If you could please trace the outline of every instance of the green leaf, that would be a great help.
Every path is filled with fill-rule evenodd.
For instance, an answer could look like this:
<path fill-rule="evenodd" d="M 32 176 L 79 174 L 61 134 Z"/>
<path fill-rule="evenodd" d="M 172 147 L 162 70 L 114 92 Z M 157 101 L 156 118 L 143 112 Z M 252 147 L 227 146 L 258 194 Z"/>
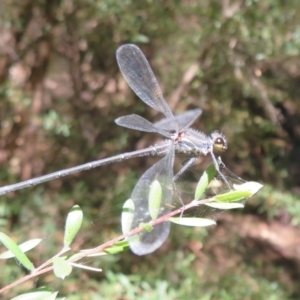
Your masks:
<path fill-rule="evenodd" d="M 64 259 L 65 258 L 59 257 L 57 257 L 53 259 L 53 267 L 54 273 L 56 277 L 64 279 L 66 276 L 70 275 L 71 271 L 72 271 L 72 267 L 69 262 Z"/>
<path fill-rule="evenodd" d="M 28 258 L 22 251 L 15 242 L 6 235 L 4 233 L 0 232 L 0 242 L 2 242 L 5 247 L 13 253 L 14 257 L 27 269 L 32 271 L 34 268 L 33 264 L 32 263 Z"/>
<path fill-rule="evenodd" d="M 10 299 L 12 300 L 52 300 L 56 299 L 58 292 L 54 292 L 50 289 L 46 287 L 42 287 L 35 290 L 32 290 L 21 295 L 19 295 L 13 298 Z"/>
<path fill-rule="evenodd" d="M 149 212 L 152 219 L 153 220 L 155 220 L 157 218 L 159 211 L 161 203 L 162 197 L 162 189 L 161 185 L 158 180 L 155 180 L 151 183 L 150 188 L 148 202 Z"/>
<path fill-rule="evenodd" d="M 124 251 L 125 250 L 124 247 L 117 246 L 113 246 L 111 247 L 103 250 L 103 251 L 109 254 L 116 254 Z"/>
<path fill-rule="evenodd" d="M 111 254 L 115 254 L 121 252 L 122 252 L 129 249 L 129 245 L 127 240 L 125 240 L 117 242 L 112 246 L 103 250 L 105 252 Z"/>
<path fill-rule="evenodd" d="M 51 294 L 43 298 L 43 300 L 53 300 L 57 299 L 57 297 L 58 291 L 56 292 Z M 61 300 L 65 299 L 67 298 L 63 298 L 61 299 L 60 297 Z"/>
<path fill-rule="evenodd" d="M 116 241 L 115 245 L 125 247 L 129 247 L 128 241 L 126 240 L 122 240 L 117 242 Z"/>
<path fill-rule="evenodd" d="M 195 192 L 195 199 L 197 200 L 201 198 L 204 193 L 204 192 L 209 184 L 216 174 L 216 170 L 214 164 L 210 164 L 208 168 L 206 170 L 202 175 L 197 185 Z"/>
<path fill-rule="evenodd" d="M 128 233 L 131 229 L 132 221 L 133 221 L 134 213 L 135 208 L 134 203 L 131 199 L 128 199 L 124 204 L 123 206 L 121 218 L 121 223 L 122 233 L 124 234 Z"/>
<path fill-rule="evenodd" d="M 240 191 L 247 191 L 251 192 L 251 196 L 255 194 L 260 189 L 264 186 L 263 185 L 257 182 L 247 182 L 240 185 L 238 185 L 234 184 L 233 186 L 235 190 Z"/>
<path fill-rule="evenodd" d="M 78 205 L 74 205 L 76 206 L 73 206 L 67 217 L 65 229 L 64 240 L 64 245 L 65 247 L 69 247 L 73 241 L 78 232 L 79 231 L 82 224 L 83 214 L 81 209 Z"/>
<path fill-rule="evenodd" d="M 218 209 L 226 210 L 240 208 L 244 208 L 244 205 L 241 203 L 237 203 L 215 202 L 211 202 L 209 203 L 203 203 L 207 206 Z"/>
<path fill-rule="evenodd" d="M 18 246 L 23 253 L 24 253 L 32 249 L 38 245 L 42 240 L 43 239 L 32 239 L 23 243 L 18 245 Z M 3 252 L 0 256 L 0 259 L 6 259 L 11 258 L 16 256 L 10 251 L 5 251 L 7 252 Z"/>
<path fill-rule="evenodd" d="M 169 220 L 174 223 L 180 225 L 198 227 L 204 227 L 214 225 L 217 223 L 214 220 L 202 218 L 194 218 L 188 217 L 186 218 L 182 217 L 180 218 L 170 218 Z"/>
<path fill-rule="evenodd" d="M 214 196 L 214 200 L 217 202 L 233 202 L 242 200 L 251 196 L 253 194 L 249 191 L 230 191 L 230 192 Z"/>

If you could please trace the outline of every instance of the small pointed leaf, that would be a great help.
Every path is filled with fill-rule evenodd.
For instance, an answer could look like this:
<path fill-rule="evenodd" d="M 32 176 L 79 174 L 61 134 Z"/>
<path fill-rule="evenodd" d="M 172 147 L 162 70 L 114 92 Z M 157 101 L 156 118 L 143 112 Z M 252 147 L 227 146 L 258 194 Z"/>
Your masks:
<path fill-rule="evenodd" d="M 103 251 L 109 254 L 116 254 L 124 251 L 124 248 L 119 246 L 113 246 L 111 247 L 103 250 Z"/>
<path fill-rule="evenodd" d="M 230 192 L 214 196 L 214 200 L 217 202 L 233 202 L 242 200 L 251 196 L 253 194 L 249 191 L 230 191 Z"/>
<path fill-rule="evenodd" d="M 52 294 L 47 296 L 44 298 L 41 299 L 45 300 L 53 300 L 57 299 L 57 297 L 58 291 L 54 293 L 52 293 Z M 64 298 L 60 300 L 66 299 Z"/>
<path fill-rule="evenodd" d="M 24 253 L 32 249 L 38 245 L 42 240 L 43 239 L 32 239 L 23 243 L 18 245 L 18 246 L 23 253 Z M 3 252 L 0 256 L 0 259 L 6 259 L 11 258 L 16 256 L 10 251 L 5 251 L 7 252 Z"/>
<path fill-rule="evenodd" d="M 13 300 L 45 300 L 45 299 L 49 300 L 56 299 L 58 292 L 54 292 L 50 289 L 46 287 L 43 287 L 36 289 L 17 296 L 13 298 L 10 299 Z M 51 296 L 52 295 L 55 297 L 53 298 L 47 298 Z"/>
<path fill-rule="evenodd" d="M 28 258 L 22 251 L 15 242 L 11 239 L 5 234 L 1 232 L 0 233 L 0 242 L 10 251 L 11 251 L 18 261 L 27 269 L 32 271 L 34 268 L 33 264 L 32 263 Z"/>
<path fill-rule="evenodd" d="M 149 212 L 152 219 L 153 220 L 155 220 L 157 218 L 159 211 L 161 203 L 162 197 L 162 189 L 161 185 L 158 180 L 155 180 L 151 183 L 150 188 L 148 202 Z"/>
<path fill-rule="evenodd" d="M 122 241 L 117 242 L 112 246 L 108 248 L 104 249 L 104 252 L 111 254 L 114 254 L 122 252 L 129 249 L 129 244 L 127 239 Z"/>
<path fill-rule="evenodd" d="M 64 279 L 66 276 L 70 275 L 71 271 L 72 271 L 72 267 L 69 262 L 64 259 L 65 258 L 59 257 L 57 257 L 53 259 L 53 267 L 54 273 L 56 277 Z"/>
<path fill-rule="evenodd" d="M 65 247 L 69 247 L 73 241 L 79 230 L 82 224 L 83 214 L 81 209 L 78 205 L 74 205 L 76 206 L 73 206 L 67 217 L 65 229 L 64 241 L 64 245 Z"/>
<path fill-rule="evenodd" d="M 115 245 L 125 247 L 129 247 L 128 241 L 126 240 L 122 240 L 117 242 L 116 241 Z"/>
<path fill-rule="evenodd" d="M 211 202 L 209 203 L 205 203 L 205 205 L 213 208 L 225 210 L 240 208 L 244 208 L 244 205 L 241 203 L 236 203 L 229 202 L 231 203 L 221 202 Z"/>
<path fill-rule="evenodd" d="M 134 213 L 135 208 L 134 203 L 132 200 L 133 199 L 128 199 L 124 204 L 123 206 L 121 218 L 121 225 L 123 234 L 124 234 L 128 233 L 131 229 Z"/>
<path fill-rule="evenodd" d="M 214 225 L 217 223 L 214 220 L 202 218 L 191 218 L 187 217 L 187 218 L 182 217 L 180 218 L 170 218 L 169 220 L 174 223 L 180 225 L 198 227 L 204 227 Z"/>
<path fill-rule="evenodd" d="M 202 175 L 197 185 L 195 192 L 195 199 L 197 200 L 201 198 L 210 182 L 214 177 L 216 174 L 216 170 L 214 166 L 214 164 L 211 164 Z"/>
<path fill-rule="evenodd" d="M 234 184 L 233 186 L 235 190 L 240 191 L 249 191 L 251 192 L 251 196 L 255 194 L 260 189 L 264 186 L 263 185 L 257 182 L 247 182 L 240 185 Z"/>

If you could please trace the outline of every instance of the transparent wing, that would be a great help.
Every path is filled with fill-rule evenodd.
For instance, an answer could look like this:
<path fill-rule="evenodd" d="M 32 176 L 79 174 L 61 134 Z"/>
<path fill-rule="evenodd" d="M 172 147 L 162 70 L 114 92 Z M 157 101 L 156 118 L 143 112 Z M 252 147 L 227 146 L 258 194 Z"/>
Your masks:
<path fill-rule="evenodd" d="M 155 127 L 153 124 L 144 118 L 140 116 L 135 114 L 131 114 L 131 115 L 124 116 L 116 119 L 115 122 L 120 126 L 122 126 L 128 128 L 145 132 L 155 132 L 161 134 L 166 137 L 170 139 L 171 137 L 169 133 L 160 128 Z"/>
<path fill-rule="evenodd" d="M 181 114 L 177 115 L 172 119 L 167 119 L 165 118 L 153 124 L 156 127 L 167 131 L 171 131 L 175 129 L 179 131 L 186 128 L 190 127 L 194 122 L 202 113 L 202 109 L 194 109 L 185 112 Z"/>
<path fill-rule="evenodd" d="M 140 49 L 136 46 L 131 44 L 121 46 L 116 53 L 118 64 L 122 74 L 129 85 L 136 94 L 142 100 L 148 105 L 157 110 L 161 112 L 168 118 L 172 118 L 173 115 L 169 107 L 163 97 L 162 92 L 150 66 L 146 58 Z"/>
<path fill-rule="evenodd" d="M 163 215 L 167 214 L 171 209 L 173 190 L 172 182 L 173 178 L 174 148 L 174 144 L 170 141 L 170 148 L 166 155 L 143 174 L 136 185 L 132 193 L 131 198 L 133 200 L 135 208 L 133 220 L 131 228 L 132 229 L 139 227 L 142 223 L 148 223 L 153 220 L 153 216 L 150 211 L 151 209 L 149 202 L 149 196 L 151 192 L 151 186 L 155 180 L 160 184 L 162 193 L 161 194 L 161 200 L 156 219 Z M 129 244 L 132 251 L 138 255 L 143 255 L 151 253 L 160 247 L 168 237 L 170 228 L 170 222 L 163 222 L 153 227 L 152 231 L 143 231 L 139 234 L 130 238 L 129 239 Z"/>

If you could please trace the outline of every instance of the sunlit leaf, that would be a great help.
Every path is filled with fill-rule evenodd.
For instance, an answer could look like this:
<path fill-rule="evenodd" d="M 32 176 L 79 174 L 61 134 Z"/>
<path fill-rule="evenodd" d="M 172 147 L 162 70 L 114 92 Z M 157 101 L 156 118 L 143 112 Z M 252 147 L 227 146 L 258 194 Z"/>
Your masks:
<path fill-rule="evenodd" d="M 171 218 L 169 219 L 170 221 L 179 225 L 189 226 L 198 227 L 204 227 L 214 225 L 217 223 L 214 220 L 202 218 L 196 218 L 188 217 L 186 218 L 182 217 L 180 218 Z"/>
<path fill-rule="evenodd" d="M 151 184 L 150 186 L 148 202 L 148 206 L 150 215 L 152 219 L 153 220 L 155 220 L 157 218 L 159 211 L 161 203 L 162 197 L 162 189 L 161 185 L 158 180 L 154 180 Z"/>
<path fill-rule="evenodd" d="M 64 259 L 65 258 L 59 257 L 57 257 L 53 259 L 53 267 L 54 273 L 56 277 L 64 279 L 66 276 L 70 275 L 71 271 L 72 271 L 72 267 L 69 262 Z"/>
<path fill-rule="evenodd" d="M 251 192 L 251 196 L 255 194 L 259 190 L 263 187 L 263 185 L 257 182 L 247 182 L 239 185 L 235 184 L 234 183 L 233 187 L 235 190 L 240 191 L 247 191 Z"/>
<path fill-rule="evenodd" d="M 129 247 L 128 240 L 125 240 L 117 242 L 112 246 L 103 250 L 105 252 L 111 254 L 115 254 L 121 252 L 122 252 L 129 249 Z"/>
<path fill-rule="evenodd" d="M 32 290 L 21 295 L 19 295 L 13 298 L 10 299 L 12 300 L 52 300 L 56 299 L 58 292 L 53 292 L 50 288 L 44 287 L 42 287 L 35 290 Z"/>
<path fill-rule="evenodd" d="M 116 254 L 124 251 L 124 247 L 118 246 L 113 246 L 111 247 L 103 250 L 103 251 L 110 254 Z"/>
<path fill-rule="evenodd" d="M 33 264 L 31 262 L 18 246 L 14 241 L 5 234 L 1 232 L 0 233 L 0 241 L 8 250 L 12 252 L 15 258 L 26 268 L 32 271 L 34 268 Z"/>
<path fill-rule="evenodd" d="M 135 210 L 134 203 L 131 199 L 128 199 L 124 204 L 123 206 L 121 218 L 121 225 L 123 234 L 125 234 L 129 232 L 131 228 L 132 223 L 134 214 L 134 208 Z"/>
<path fill-rule="evenodd" d="M 221 202 L 211 202 L 209 203 L 205 203 L 205 205 L 213 208 L 225 210 L 240 208 L 244 208 L 244 205 L 242 203 L 238 203 L 234 202 L 235 203 L 229 202 L 231 203 Z"/>
<path fill-rule="evenodd" d="M 53 300 L 57 299 L 57 296 L 58 292 L 59 291 L 55 292 L 49 295 L 44 297 L 43 300 Z M 59 300 L 64 300 L 65 298 L 61 299 Z"/>
<path fill-rule="evenodd" d="M 83 214 L 81 209 L 78 205 L 74 205 L 76 206 L 73 206 L 67 217 L 65 229 L 64 240 L 64 244 L 65 248 L 70 246 L 81 227 L 83 218 Z"/>
<path fill-rule="evenodd" d="M 42 240 L 43 239 L 32 239 L 25 242 L 18 245 L 18 246 L 23 253 L 24 253 L 32 249 L 38 245 Z M 11 258 L 16 256 L 10 251 L 5 251 L 7 252 L 3 252 L 0 256 L 0 259 L 6 259 Z"/>
<path fill-rule="evenodd" d="M 212 179 L 213 179 L 216 174 L 216 170 L 214 164 L 211 164 L 202 175 L 199 180 L 195 191 L 195 199 L 200 199 L 204 193 L 204 192 Z"/>
<path fill-rule="evenodd" d="M 214 196 L 214 200 L 217 202 L 233 202 L 242 200 L 251 196 L 253 194 L 249 191 L 230 191 L 230 192 Z"/>
<path fill-rule="evenodd" d="M 115 245 L 125 247 L 129 246 L 128 241 L 126 240 L 122 240 L 117 242 L 113 245 Z"/>

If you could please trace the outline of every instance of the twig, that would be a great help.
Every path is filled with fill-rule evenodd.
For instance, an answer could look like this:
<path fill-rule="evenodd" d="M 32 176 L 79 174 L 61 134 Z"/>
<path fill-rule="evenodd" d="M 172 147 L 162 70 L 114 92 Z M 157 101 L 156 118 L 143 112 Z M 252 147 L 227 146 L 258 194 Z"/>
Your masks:
<path fill-rule="evenodd" d="M 141 232 L 144 230 L 142 227 L 139 227 L 127 233 L 113 239 L 95 248 L 91 249 L 87 251 L 81 252 L 74 255 L 67 260 L 70 262 L 74 262 L 78 261 L 83 258 L 93 254 L 98 253 L 112 246 L 117 242 L 126 238 L 132 236 Z M 0 294 L 1 294 L 14 287 L 26 281 L 48 272 L 53 270 L 53 265 L 43 269 L 42 268 L 52 262 L 54 258 L 59 256 L 69 249 L 64 249 L 57 254 L 39 267 L 35 269 L 29 274 L 4 287 L 4 288 L 0 289 Z M 189 204 L 184 206 L 169 213 L 157 219 L 150 222 L 149 223 L 150 226 L 154 226 L 161 223 L 169 220 L 173 216 L 181 213 L 188 209 L 210 202 L 214 200 L 214 198 L 207 198 L 209 199 L 197 200 L 192 200 Z"/>

